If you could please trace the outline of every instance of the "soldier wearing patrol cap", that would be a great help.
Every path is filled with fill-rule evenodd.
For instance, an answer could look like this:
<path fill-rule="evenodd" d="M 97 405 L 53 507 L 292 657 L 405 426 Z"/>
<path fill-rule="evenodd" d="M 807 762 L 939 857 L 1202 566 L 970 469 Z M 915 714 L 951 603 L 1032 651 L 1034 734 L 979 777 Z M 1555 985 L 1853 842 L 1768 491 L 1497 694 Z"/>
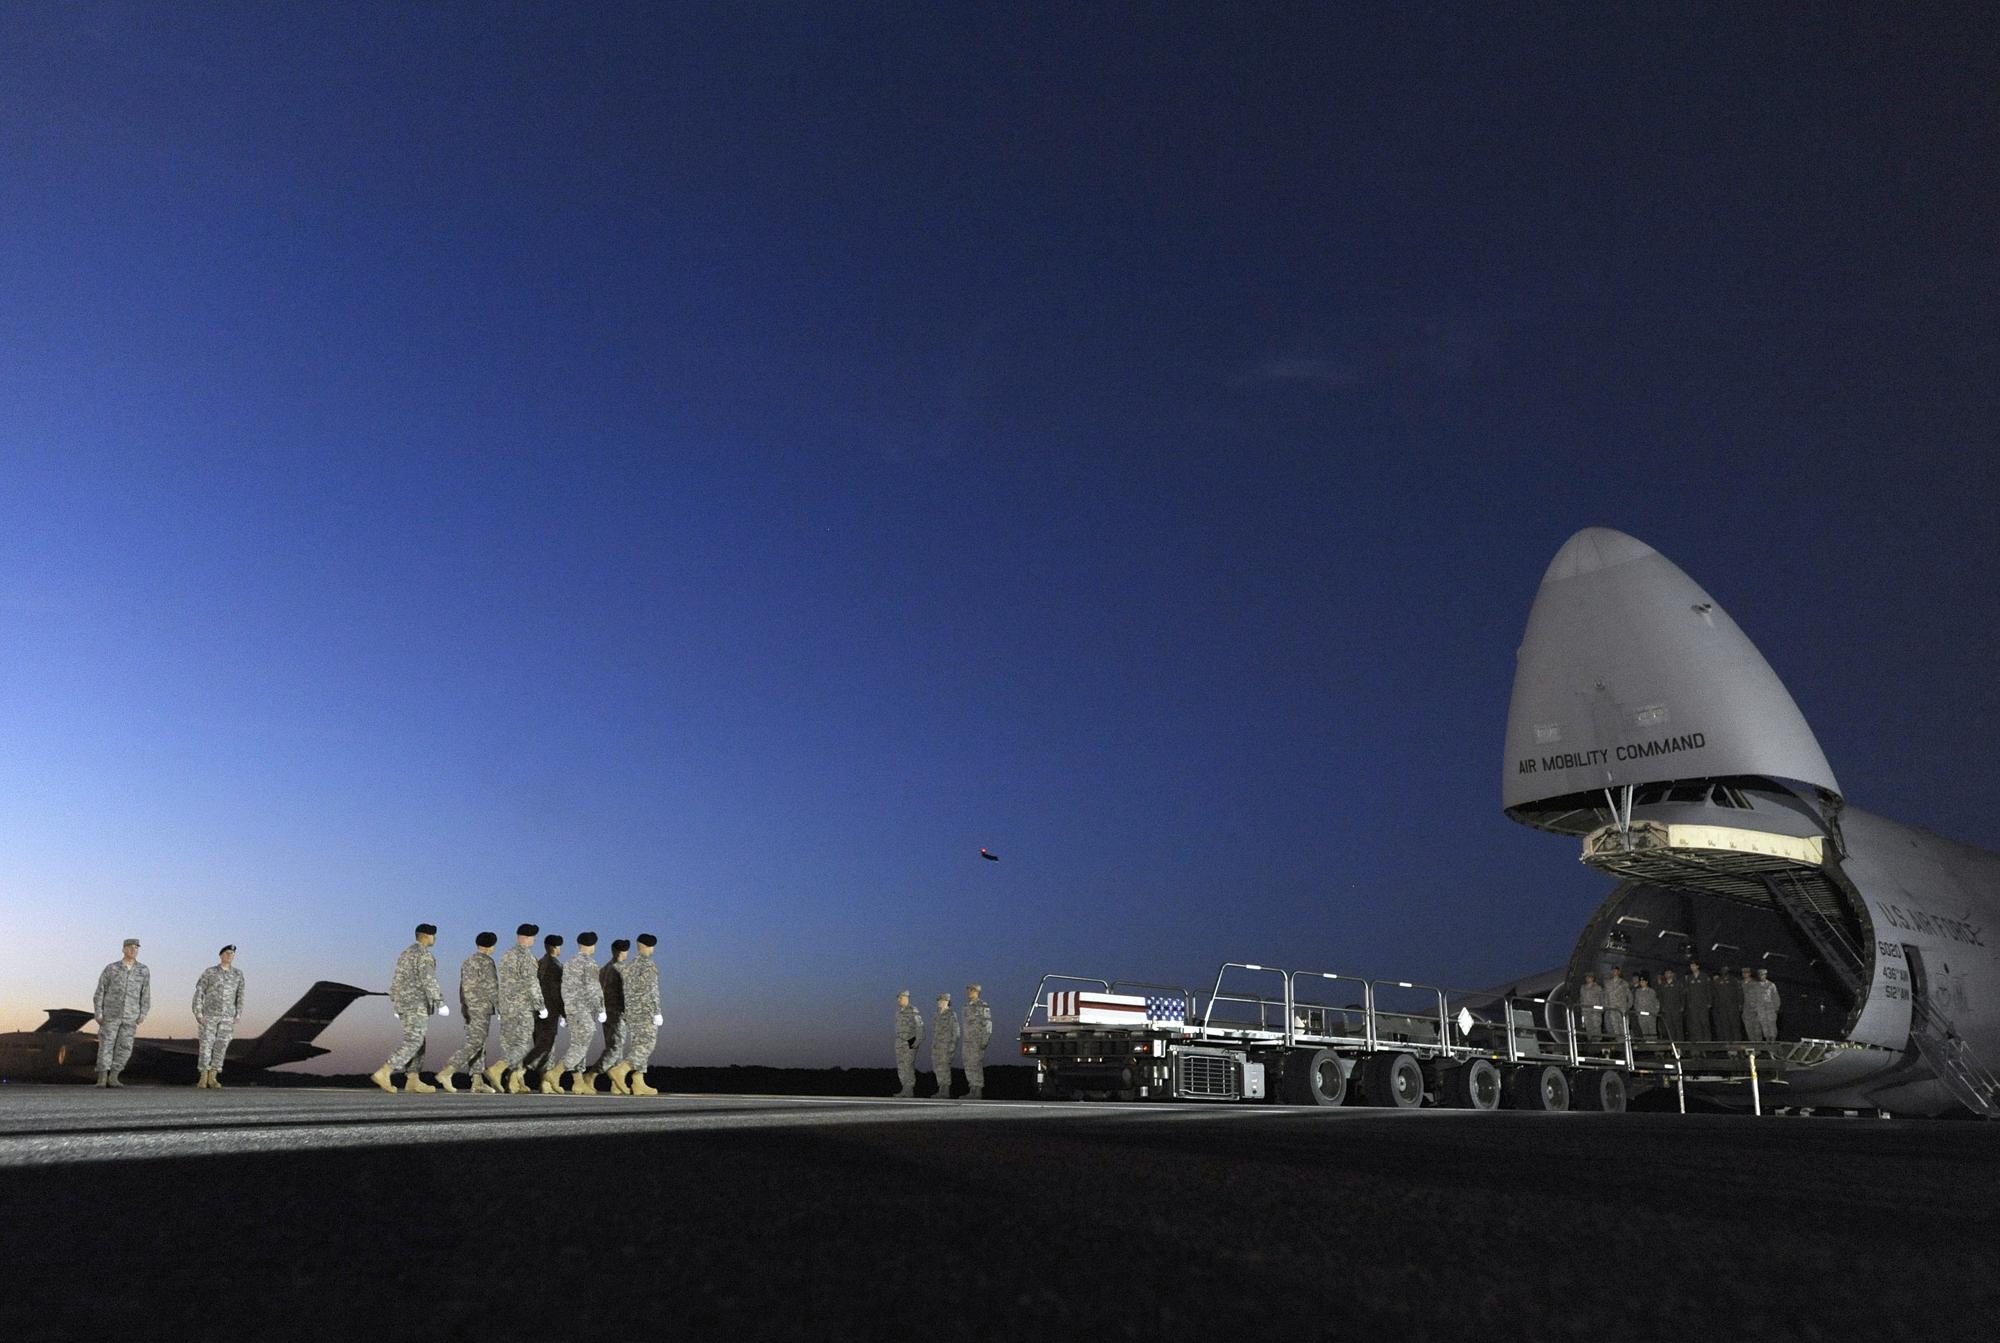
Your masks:
<path fill-rule="evenodd" d="M 993 1034 L 991 1006 L 981 998 L 982 986 L 976 983 L 966 985 L 967 999 L 963 1014 L 962 1061 L 968 1084 L 967 1100 L 983 1100 L 983 1071 L 984 1055 Z"/>
<path fill-rule="evenodd" d="M 236 1025 L 244 1007 L 245 983 L 243 973 L 232 966 L 237 948 L 232 944 L 223 947 L 218 954 L 218 964 L 205 969 L 199 977 L 193 996 L 193 1010 L 198 1030 L 198 1089 L 221 1089 L 219 1078 Z"/>
<path fill-rule="evenodd" d="M 939 993 L 936 1004 L 936 1018 L 933 1024 L 932 1047 L 933 1067 L 937 1084 L 936 1099 L 949 1099 L 952 1088 L 951 1063 L 953 1055 L 959 1045 L 961 1033 L 957 1016 L 952 1008 L 949 993 Z"/>
<path fill-rule="evenodd" d="M 100 975 L 93 1001 L 93 1012 L 98 1022 L 97 1087 L 123 1087 L 120 1076 L 132 1052 L 136 1028 L 150 1012 L 150 969 L 138 960 L 139 939 L 129 938 L 122 943 L 122 958 L 106 966 Z"/>
<path fill-rule="evenodd" d="M 894 1042 L 897 1071 L 901 1089 L 896 1098 L 907 1099 L 915 1097 L 915 1076 L 914 1061 L 924 1025 L 923 1019 L 910 1002 L 910 991 L 906 988 L 898 991 Z"/>

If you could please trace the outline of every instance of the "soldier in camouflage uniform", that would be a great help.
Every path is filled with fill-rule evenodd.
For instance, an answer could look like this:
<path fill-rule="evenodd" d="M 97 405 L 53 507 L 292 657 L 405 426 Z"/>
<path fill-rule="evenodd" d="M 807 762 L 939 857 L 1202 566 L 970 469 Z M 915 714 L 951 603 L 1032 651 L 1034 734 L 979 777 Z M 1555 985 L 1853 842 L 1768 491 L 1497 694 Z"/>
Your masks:
<path fill-rule="evenodd" d="M 530 1055 L 537 1021 L 549 1019 L 532 947 L 539 928 L 530 922 L 517 927 L 517 945 L 503 956 L 498 967 L 501 1056 L 484 1071 L 488 1082 L 498 1088 L 511 1063 L 514 1070 L 506 1077 L 505 1090 L 513 1094 L 527 1094 L 524 1060 Z"/>
<path fill-rule="evenodd" d="M 1586 971 L 1578 995 L 1578 1024 L 1585 1041 L 1594 1044 L 1600 1039 L 1603 1027 L 1602 1022 L 1605 999 L 1605 989 L 1597 981 L 1594 973 Z"/>
<path fill-rule="evenodd" d="M 606 1015 L 604 1027 L 605 1049 L 591 1071 L 608 1074 L 622 1058 L 627 1040 L 624 1012 L 623 964 L 630 950 L 630 940 L 620 938 L 611 943 L 612 959 L 600 971 L 599 979 Z M 629 1087 L 623 1086 L 622 1075 L 612 1080 L 612 1093 L 617 1094 L 630 1094 Z"/>
<path fill-rule="evenodd" d="M 969 1089 L 965 1098 L 969 1100 L 983 1100 L 983 1075 L 984 1055 L 993 1034 L 991 1007 L 982 998 L 980 984 L 968 984 L 963 1024 L 962 1059 Z"/>
<path fill-rule="evenodd" d="M 123 957 L 103 969 L 93 998 L 93 1012 L 98 1022 L 97 1087 L 122 1087 L 120 1076 L 132 1052 L 136 1028 L 150 1012 L 150 969 L 137 959 L 140 941 L 130 937 L 122 943 Z"/>
<path fill-rule="evenodd" d="M 1624 977 L 1620 966 L 1613 965 L 1604 986 L 1604 1011 L 1603 1016 L 1605 1033 L 1615 1046 L 1621 1048 L 1628 1032 L 1633 1003 L 1632 986 Z"/>
<path fill-rule="evenodd" d="M 437 977 L 435 956 L 431 949 L 436 939 L 436 927 L 426 922 L 415 927 L 415 941 L 398 958 L 389 993 L 392 1008 L 402 1021 L 403 1040 L 384 1065 L 369 1078 L 387 1093 L 395 1090 L 390 1076 L 397 1071 L 404 1071 L 404 1093 L 431 1093 L 437 1089 L 421 1080 L 420 1069 L 430 1015 L 449 1015 Z"/>
<path fill-rule="evenodd" d="M 218 964 L 205 969 L 198 979 L 193 996 L 193 1009 L 198 1029 L 198 1088 L 221 1089 L 219 1078 L 236 1025 L 244 1007 L 245 981 L 241 972 L 232 966 L 237 947 L 229 944 L 220 950 Z"/>
<path fill-rule="evenodd" d="M 596 1094 L 595 1074 L 582 1068 L 597 1025 L 605 1022 L 607 1016 L 600 977 L 600 967 L 593 957 L 598 935 L 587 930 L 579 935 L 577 951 L 564 967 L 563 998 L 566 1012 L 578 1019 L 569 1024 L 569 1046 L 561 1059 L 544 1071 L 541 1090 L 547 1094 L 559 1090 L 563 1072 L 573 1073 L 569 1090 L 572 1095 Z"/>
<path fill-rule="evenodd" d="M 547 1015 L 537 1019 L 533 1032 L 532 1046 L 520 1065 L 527 1071 L 545 1071 L 554 1057 L 560 1019 L 564 1015 L 562 949 L 565 941 L 560 935 L 550 934 L 543 938 L 544 954 L 536 961 L 538 978 Z"/>
<path fill-rule="evenodd" d="M 498 935 L 485 930 L 476 937 L 476 950 L 461 963 L 461 1003 L 466 1041 L 438 1073 L 438 1085 L 447 1092 L 454 1092 L 453 1073 L 467 1070 L 472 1076 L 471 1091 L 476 1094 L 494 1094 L 496 1089 L 483 1077 L 481 1069 L 492 1018 L 496 1013 L 499 1000 L 497 970 L 492 956 Z"/>
<path fill-rule="evenodd" d="M 914 1061 L 924 1025 L 923 1019 L 911 1003 L 909 989 L 903 989 L 898 992 L 894 1045 L 898 1078 L 902 1088 L 896 1098 L 914 1098 L 915 1074 Z"/>
<path fill-rule="evenodd" d="M 657 938 L 649 932 L 637 937 L 638 955 L 625 964 L 622 972 L 627 1043 L 619 1064 L 612 1071 L 614 1091 L 623 1083 L 634 1096 L 655 1096 L 660 1093 L 646 1082 L 646 1071 L 657 1043 L 658 1031 L 663 1022 L 658 966 L 654 956 Z"/>
<path fill-rule="evenodd" d="M 951 1059 L 960 1042 L 960 1030 L 957 1016 L 952 1008 L 949 993 L 940 993 L 937 998 L 936 1018 L 933 1024 L 932 1051 L 933 1066 L 937 1084 L 936 1099 L 949 1099 L 952 1090 Z"/>
<path fill-rule="evenodd" d="M 1633 1019 L 1637 1037 L 1649 1043 L 1657 1037 L 1660 1015 L 1660 998 L 1652 986 L 1647 975 L 1639 974 L 1633 992 Z"/>

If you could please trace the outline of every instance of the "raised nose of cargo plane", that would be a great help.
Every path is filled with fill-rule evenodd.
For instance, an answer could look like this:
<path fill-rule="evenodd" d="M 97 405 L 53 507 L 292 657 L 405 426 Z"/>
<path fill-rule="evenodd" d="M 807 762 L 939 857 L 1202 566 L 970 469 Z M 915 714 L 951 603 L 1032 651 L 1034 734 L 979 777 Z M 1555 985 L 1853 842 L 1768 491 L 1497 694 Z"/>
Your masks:
<path fill-rule="evenodd" d="M 1586 528 L 1568 539 L 1545 571 L 1517 656 L 1503 767 L 1503 804 L 1511 815 L 1532 825 L 1568 811 L 1567 800 L 1611 788 L 1683 779 L 1757 776 L 1804 784 L 1836 794 L 1841 791 L 1819 745 L 1790 695 L 1756 647 L 1714 599 L 1666 557 L 1629 535 L 1608 528 Z"/>

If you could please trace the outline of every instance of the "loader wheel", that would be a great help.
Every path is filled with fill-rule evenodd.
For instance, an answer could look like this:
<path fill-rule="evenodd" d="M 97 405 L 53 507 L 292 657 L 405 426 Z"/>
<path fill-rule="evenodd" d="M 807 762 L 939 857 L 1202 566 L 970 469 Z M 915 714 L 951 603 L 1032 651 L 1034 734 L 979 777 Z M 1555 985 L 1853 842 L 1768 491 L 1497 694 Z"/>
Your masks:
<path fill-rule="evenodd" d="M 1442 1078 L 1441 1092 L 1444 1104 L 1453 1108 L 1487 1111 L 1498 1108 L 1501 1100 L 1502 1080 L 1499 1070 L 1489 1059 L 1473 1059 L 1465 1064 L 1446 1070 Z"/>
<path fill-rule="evenodd" d="M 1407 1053 L 1389 1052 L 1375 1054 L 1366 1061 L 1365 1096 L 1370 1105 L 1388 1108 L 1417 1108 L 1423 1103 L 1424 1081 L 1422 1070 L 1415 1057 Z"/>
<path fill-rule="evenodd" d="M 1508 1079 L 1508 1108 L 1531 1111 L 1560 1112 L 1570 1109 L 1571 1090 L 1568 1078 L 1561 1069 L 1552 1065 L 1529 1065 L 1515 1067 Z"/>
<path fill-rule="evenodd" d="M 1345 1101 L 1346 1079 L 1339 1057 L 1330 1050 L 1320 1049 L 1311 1051 L 1294 1051 L 1285 1057 L 1281 1079 L 1282 1094 L 1286 1104 L 1306 1106 L 1340 1106 Z"/>

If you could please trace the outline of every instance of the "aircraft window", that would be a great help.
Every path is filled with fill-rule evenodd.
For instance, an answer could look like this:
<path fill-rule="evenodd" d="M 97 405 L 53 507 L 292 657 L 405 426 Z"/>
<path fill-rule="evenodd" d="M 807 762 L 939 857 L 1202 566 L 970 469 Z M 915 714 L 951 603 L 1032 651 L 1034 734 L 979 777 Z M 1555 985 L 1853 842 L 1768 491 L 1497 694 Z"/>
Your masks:
<path fill-rule="evenodd" d="M 1750 809 L 1750 805 L 1739 791 L 1726 785 L 1717 784 L 1710 800 L 1718 807 L 1738 809 Z"/>
<path fill-rule="evenodd" d="M 1665 799 L 1667 790 L 1665 785 L 1657 784 L 1649 784 L 1638 789 L 1635 795 L 1635 805 L 1655 805 Z"/>
<path fill-rule="evenodd" d="M 1706 785 L 1684 785 L 1673 788 L 1668 795 L 1668 801 L 1680 803 L 1705 801 L 1710 791 Z"/>

